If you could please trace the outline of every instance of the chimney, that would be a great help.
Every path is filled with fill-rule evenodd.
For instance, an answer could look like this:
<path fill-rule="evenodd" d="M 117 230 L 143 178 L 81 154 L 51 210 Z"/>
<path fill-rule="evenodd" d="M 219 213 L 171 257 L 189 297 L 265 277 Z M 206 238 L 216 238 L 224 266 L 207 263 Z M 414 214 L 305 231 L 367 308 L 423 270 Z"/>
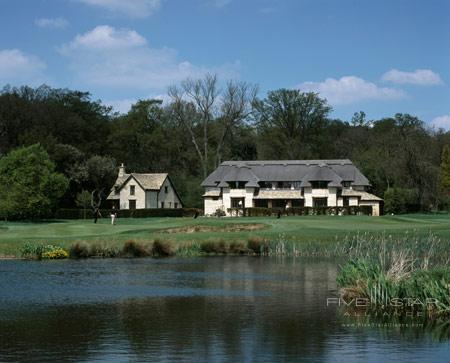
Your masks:
<path fill-rule="evenodd" d="M 123 163 L 121 163 L 121 165 L 119 167 L 118 177 L 123 177 L 125 174 L 125 168 Z"/>

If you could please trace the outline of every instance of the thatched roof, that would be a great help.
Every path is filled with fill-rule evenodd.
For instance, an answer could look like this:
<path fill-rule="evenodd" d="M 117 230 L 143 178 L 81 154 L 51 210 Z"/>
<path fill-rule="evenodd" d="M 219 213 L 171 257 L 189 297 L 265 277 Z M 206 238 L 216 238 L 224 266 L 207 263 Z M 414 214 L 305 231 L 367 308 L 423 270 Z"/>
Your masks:
<path fill-rule="evenodd" d="M 278 181 L 291 182 L 302 182 L 302 186 L 309 186 L 311 181 L 325 181 L 329 182 L 329 186 L 341 186 L 342 181 L 351 181 L 352 185 L 363 186 L 370 186 L 369 181 L 349 159 L 339 159 L 337 160 L 280 160 L 258 161 L 227 161 L 223 163 L 203 181 L 202 186 L 207 187 L 224 187 L 228 186 L 228 182 L 246 182 L 246 186 L 257 186 L 259 182 L 274 182 Z"/>

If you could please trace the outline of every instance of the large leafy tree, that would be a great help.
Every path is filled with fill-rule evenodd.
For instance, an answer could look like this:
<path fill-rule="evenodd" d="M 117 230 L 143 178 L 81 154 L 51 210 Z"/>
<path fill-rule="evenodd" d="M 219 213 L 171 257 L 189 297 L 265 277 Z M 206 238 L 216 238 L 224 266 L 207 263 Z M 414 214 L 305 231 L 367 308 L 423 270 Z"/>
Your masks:
<path fill-rule="evenodd" d="M 32 219 L 48 216 L 53 207 L 55 207 L 59 199 L 64 193 L 68 186 L 68 181 L 62 174 L 55 172 L 55 166 L 42 146 L 38 144 L 27 147 L 23 147 L 12 151 L 0 159 L 0 214 L 2 218 L 11 219 Z"/>
<path fill-rule="evenodd" d="M 450 147 L 449 145 L 445 145 L 443 149 L 442 155 L 441 166 L 441 176 L 440 174 L 441 187 L 442 191 L 445 195 L 450 196 Z"/>
<path fill-rule="evenodd" d="M 320 149 L 318 139 L 328 124 L 328 116 L 332 109 L 328 104 L 326 100 L 321 98 L 315 93 L 304 93 L 298 90 L 280 89 L 281 90 L 271 91 L 265 99 L 254 102 L 256 123 L 260 138 L 259 153 L 263 158 L 278 159 L 302 159 L 313 158 Z"/>
<path fill-rule="evenodd" d="M 62 89 L 55 89 L 44 85 L 37 88 L 25 87 L 16 88 L 6 87 L 0 91 L 0 155 L 5 154 L 10 150 L 21 146 L 39 143 L 48 150 L 52 148 L 57 144 L 69 144 L 79 149 L 83 152 L 101 154 L 105 152 L 106 142 L 109 132 L 111 109 L 102 105 L 101 102 L 92 100 L 89 93 Z"/>

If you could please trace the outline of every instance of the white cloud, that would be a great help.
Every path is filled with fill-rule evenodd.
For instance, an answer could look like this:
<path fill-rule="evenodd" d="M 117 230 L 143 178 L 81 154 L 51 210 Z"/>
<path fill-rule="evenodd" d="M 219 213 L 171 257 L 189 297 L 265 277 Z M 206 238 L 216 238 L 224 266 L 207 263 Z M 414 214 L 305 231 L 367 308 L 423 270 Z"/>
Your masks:
<path fill-rule="evenodd" d="M 31 85 L 36 85 L 45 82 L 44 71 L 47 65 L 37 57 L 33 55 L 26 54 L 18 49 L 5 49 L 0 51 L 0 84 L 10 83 L 14 85 L 24 84 Z"/>
<path fill-rule="evenodd" d="M 234 78 L 238 77 L 239 63 L 229 64 L 211 68 L 197 66 L 185 60 L 179 60 L 177 53 L 174 49 L 166 48 L 151 48 L 146 39 L 133 30 L 119 29 L 108 26 L 99 26 L 84 34 L 78 35 L 69 43 L 59 48 L 60 53 L 69 59 L 71 69 L 75 72 L 77 79 L 88 85 L 95 85 L 111 87 L 147 90 L 154 94 L 158 92 L 165 92 L 168 86 L 189 77 L 195 78 L 201 77 L 207 72 L 213 72 L 224 78 Z"/>
<path fill-rule="evenodd" d="M 322 82 L 304 82 L 296 87 L 305 92 L 315 92 L 319 93 L 321 97 L 325 97 L 329 102 L 329 103 L 334 105 L 355 103 L 357 102 L 371 100 L 384 100 L 397 99 L 405 97 L 405 93 L 401 90 L 385 87 L 380 87 L 373 83 L 355 76 L 346 76 L 339 79 L 328 78 Z"/>
<path fill-rule="evenodd" d="M 111 13 L 125 15 L 134 18 L 144 18 L 149 16 L 153 14 L 160 6 L 162 0 L 74 0 L 91 6 L 92 6 L 104 9 Z"/>
<path fill-rule="evenodd" d="M 118 30 L 113 27 L 106 25 L 101 26 L 98 26 L 91 31 L 81 35 L 77 35 L 69 44 L 64 45 L 60 48 L 60 52 L 64 54 L 68 54 L 72 52 L 85 51 L 90 51 L 109 50 L 130 48 L 142 46 L 146 44 L 146 40 L 135 31 L 123 29 Z"/>
<path fill-rule="evenodd" d="M 382 77 L 382 81 L 390 82 L 398 84 L 404 84 L 427 85 L 438 85 L 443 83 L 443 82 L 439 74 L 432 71 L 428 69 L 418 69 L 412 72 L 408 72 L 402 71 L 396 69 L 392 69 L 384 74 Z"/>
<path fill-rule="evenodd" d="M 431 126 L 432 126 L 438 129 L 450 130 L 450 115 L 444 115 L 435 118 L 430 122 Z"/>
<path fill-rule="evenodd" d="M 67 27 L 68 27 L 69 23 L 66 19 L 59 17 L 57 18 L 40 18 L 35 20 L 35 25 L 42 28 L 63 29 Z"/>

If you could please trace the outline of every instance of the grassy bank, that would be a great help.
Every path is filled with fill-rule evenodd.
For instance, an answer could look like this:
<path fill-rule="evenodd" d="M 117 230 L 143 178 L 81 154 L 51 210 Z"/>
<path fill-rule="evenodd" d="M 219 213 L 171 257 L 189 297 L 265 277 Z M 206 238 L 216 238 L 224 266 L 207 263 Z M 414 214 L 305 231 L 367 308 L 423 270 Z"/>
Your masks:
<path fill-rule="evenodd" d="M 446 215 L 404 215 L 398 216 L 370 217 L 366 216 L 309 216 L 276 218 L 268 217 L 236 218 L 169 218 L 121 219 L 116 226 L 111 226 L 108 219 L 102 219 L 96 225 L 90 220 L 66 220 L 37 223 L 0 222 L 0 255 L 9 255 L 20 256 L 20 251 L 26 243 L 57 245 L 67 250 L 77 243 L 93 246 L 106 246 L 112 249 L 120 250 L 126 241 L 131 240 L 144 245 L 152 244 L 154 240 L 170 241 L 181 254 L 189 254 L 199 250 L 201 243 L 247 244 L 248 240 L 255 237 L 269 242 L 271 251 L 296 255 L 317 255 L 370 254 L 382 240 L 391 238 L 401 244 L 409 244 L 411 249 L 420 250 L 416 245 L 420 242 L 429 239 L 430 232 L 439 243 L 434 243 L 436 249 L 446 250 L 450 239 L 450 218 Z"/>
<path fill-rule="evenodd" d="M 350 309 L 357 309 L 363 307 L 371 311 L 393 311 L 408 312 L 412 315 L 418 311 L 431 318 L 443 318 L 445 323 L 449 326 L 450 310 L 450 266 L 449 251 L 436 251 L 434 242 L 428 246 L 418 243 L 421 253 L 413 249 L 399 245 L 391 249 L 380 248 L 379 253 L 369 257 L 359 256 L 345 263 L 341 268 L 337 280 L 341 288 L 340 293 L 342 299 L 349 303 Z"/>

